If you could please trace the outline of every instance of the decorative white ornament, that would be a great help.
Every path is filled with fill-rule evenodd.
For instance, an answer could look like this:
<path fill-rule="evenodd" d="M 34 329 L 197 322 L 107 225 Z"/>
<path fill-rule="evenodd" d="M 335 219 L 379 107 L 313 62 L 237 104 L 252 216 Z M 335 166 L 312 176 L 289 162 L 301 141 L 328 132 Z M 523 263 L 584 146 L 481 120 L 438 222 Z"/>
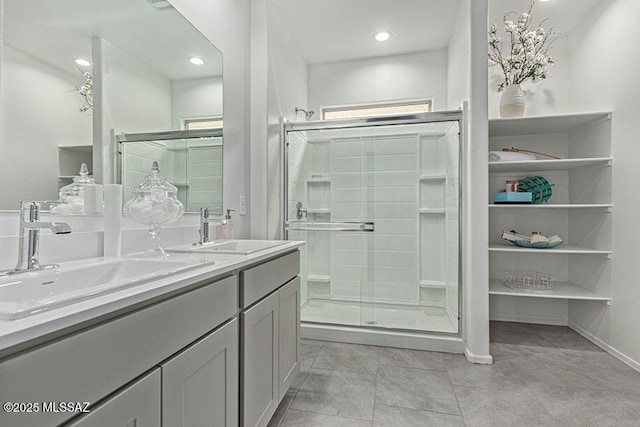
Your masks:
<path fill-rule="evenodd" d="M 518 84 L 511 84 L 506 87 L 502 95 L 500 102 L 500 116 L 503 118 L 522 117 L 524 115 L 525 107 L 525 93 Z"/>

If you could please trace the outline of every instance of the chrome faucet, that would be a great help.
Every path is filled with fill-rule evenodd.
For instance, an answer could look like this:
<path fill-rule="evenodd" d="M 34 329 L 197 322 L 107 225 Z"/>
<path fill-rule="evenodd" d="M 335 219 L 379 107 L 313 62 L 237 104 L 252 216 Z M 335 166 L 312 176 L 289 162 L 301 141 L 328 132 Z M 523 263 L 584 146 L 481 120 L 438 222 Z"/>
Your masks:
<path fill-rule="evenodd" d="M 7 275 L 36 270 L 59 267 L 55 264 L 41 265 L 39 261 L 39 235 L 41 229 L 47 229 L 51 230 L 53 234 L 68 234 L 72 232 L 71 228 L 68 224 L 60 222 L 41 222 L 39 219 L 40 207 L 40 203 L 33 201 L 21 201 L 19 213 L 19 245 L 18 260 L 14 270 L 8 270 L 0 272 L 0 275 Z"/>
<path fill-rule="evenodd" d="M 217 222 L 223 225 L 227 225 L 227 220 L 223 218 L 209 218 L 209 208 L 202 207 L 200 210 L 200 216 L 199 241 L 192 245 L 202 245 L 206 243 L 210 243 L 209 224 L 213 222 Z"/>

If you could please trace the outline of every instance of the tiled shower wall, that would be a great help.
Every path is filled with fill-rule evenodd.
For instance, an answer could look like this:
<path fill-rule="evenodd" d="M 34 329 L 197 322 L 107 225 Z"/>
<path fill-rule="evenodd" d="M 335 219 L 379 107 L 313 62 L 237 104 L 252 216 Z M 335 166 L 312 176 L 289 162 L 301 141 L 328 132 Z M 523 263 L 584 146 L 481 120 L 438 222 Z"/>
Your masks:
<path fill-rule="evenodd" d="M 332 190 L 331 195 L 331 221 L 357 221 L 370 220 L 375 222 L 375 233 L 333 233 L 331 244 L 331 296 L 366 301 L 412 303 L 417 302 L 417 192 L 418 163 L 417 154 L 418 145 L 416 135 L 365 136 L 358 138 L 337 138 L 330 141 L 329 159 Z"/>
<path fill-rule="evenodd" d="M 295 205 L 299 200 L 308 210 L 306 221 L 335 223 L 373 221 L 376 232 L 289 232 L 289 238 L 307 241 L 303 256 L 303 302 L 309 299 L 331 299 L 417 305 L 446 308 L 452 318 L 457 318 L 458 292 L 458 216 L 459 192 L 458 166 L 459 146 L 457 123 L 422 132 L 356 132 L 328 134 L 289 132 L 289 221 L 296 221 Z"/>
<path fill-rule="evenodd" d="M 154 160 L 158 162 L 161 174 L 165 176 L 169 182 L 178 188 L 178 197 L 185 205 L 185 210 L 189 212 L 198 212 L 201 207 L 208 207 L 212 215 L 219 216 L 223 215 L 222 196 L 222 165 L 223 147 L 221 138 L 212 138 L 205 143 L 200 141 L 192 142 L 187 146 L 178 140 L 165 143 L 152 141 L 134 142 L 129 142 L 123 145 L 122 168 L 123 198 L 127 201 L 131 196 L 131 188 L 143 182 L 146 176 L 150 174 L 152 166 Z"/>
<path fill-rule="evenodd" d="M 122 171 L 123 195 L 124 199 L 128 200 L 132 195 L 131 191 L 132 187 L 143 182 L 146 176 L 150 174 L 154 160 L 158 162 L 161 173 L 166 175 L 172 168 L 173 161 L 168 154 L 169 153 L 164 145 L 154 142 L 132 142 L 123 145 Z M 174 177 L 167 175 L 167 179 L 171 182 Z"/>

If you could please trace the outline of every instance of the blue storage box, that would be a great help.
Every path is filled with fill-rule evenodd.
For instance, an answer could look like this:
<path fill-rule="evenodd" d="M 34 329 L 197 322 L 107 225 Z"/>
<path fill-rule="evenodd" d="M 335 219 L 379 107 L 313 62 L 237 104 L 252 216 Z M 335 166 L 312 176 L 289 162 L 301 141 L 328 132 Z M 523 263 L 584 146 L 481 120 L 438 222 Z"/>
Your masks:
<path fill-rule="evenodd" d="M 532 204 L 532 193 L 526 192 L 499 192 L 493 194 L 493 200 L 494 204 Z"/>

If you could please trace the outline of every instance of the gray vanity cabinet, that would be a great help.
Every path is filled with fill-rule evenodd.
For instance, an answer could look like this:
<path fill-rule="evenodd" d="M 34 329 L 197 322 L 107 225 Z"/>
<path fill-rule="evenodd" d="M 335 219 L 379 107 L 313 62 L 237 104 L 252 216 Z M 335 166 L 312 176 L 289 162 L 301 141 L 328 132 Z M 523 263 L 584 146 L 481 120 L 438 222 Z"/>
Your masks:
<path fill-rule="evenodd" d="M 279 389 L 278 400 L 281 401 L 293 382 L 299 370 L 299 365 L 300 357 L 299 352 L 300 344 L 300 278 L 297 277 L 278 290 L 278 294 L 279 348 L 278 353 L 279 357 L 278 376 L 278 383 Z"/>
<path fill-rule="evenodd" d="M 207 282 L 195 282 L 188 288 L 155 300 L 148 301 L 90 324 L 80 325 L 63 336 L 48 340 L 0 359 L 0 402 L 89 402 L 89 413 L 43 411 L 25 414 L 0 411 L 0 427 L 46 427 L 56 425 L 71 427 L 118 427 L 122 426 L 159 427 L 209 426 L 214 427 L 266 426 L 299 370 L 300 293 L 299 252 L 295 251 L 245 268 L 228 272 L 226 277 L 216 277 Z"/>
<path fill-rule="evenodd" d="M 299 254 L 297 251 L 247 270 L 240 273 L 241 327 L 241 356 L 240 425 L 245 427 L 266 426 L 275 412 L 280 402 L 299 370 L 299 335 L 300 303 Z"/>
<path fill-rule="evenodd" d="M 242 426 L 266 426 L 275 412 L 279 403 L 278 386 L 278 360 L 279 355 L 278 334 L 279 330 L 278 309 L 278 292 L 272 294 L 247 310 L 241 313 L 242 335 L 242 414 Z"/>
<path fill-rule="evenodd" d="M 156 427 L 160 425 L 161 411 L 161 399 L 160 392 L 161 376 L 160 369 L 156 369 L 151 372 L 116 394 L 80 418 L 65 425 L 65 427 Z"/>
<path fill-rule="evenodd" d="M 224 326 L 203 338 L 168 361 L 161 365 L 162 373 L 162 425 L 175 427 L 190 426 L 223 426 L 234 427 L 238 425 L 238 320 L 234 319 Z"/>

